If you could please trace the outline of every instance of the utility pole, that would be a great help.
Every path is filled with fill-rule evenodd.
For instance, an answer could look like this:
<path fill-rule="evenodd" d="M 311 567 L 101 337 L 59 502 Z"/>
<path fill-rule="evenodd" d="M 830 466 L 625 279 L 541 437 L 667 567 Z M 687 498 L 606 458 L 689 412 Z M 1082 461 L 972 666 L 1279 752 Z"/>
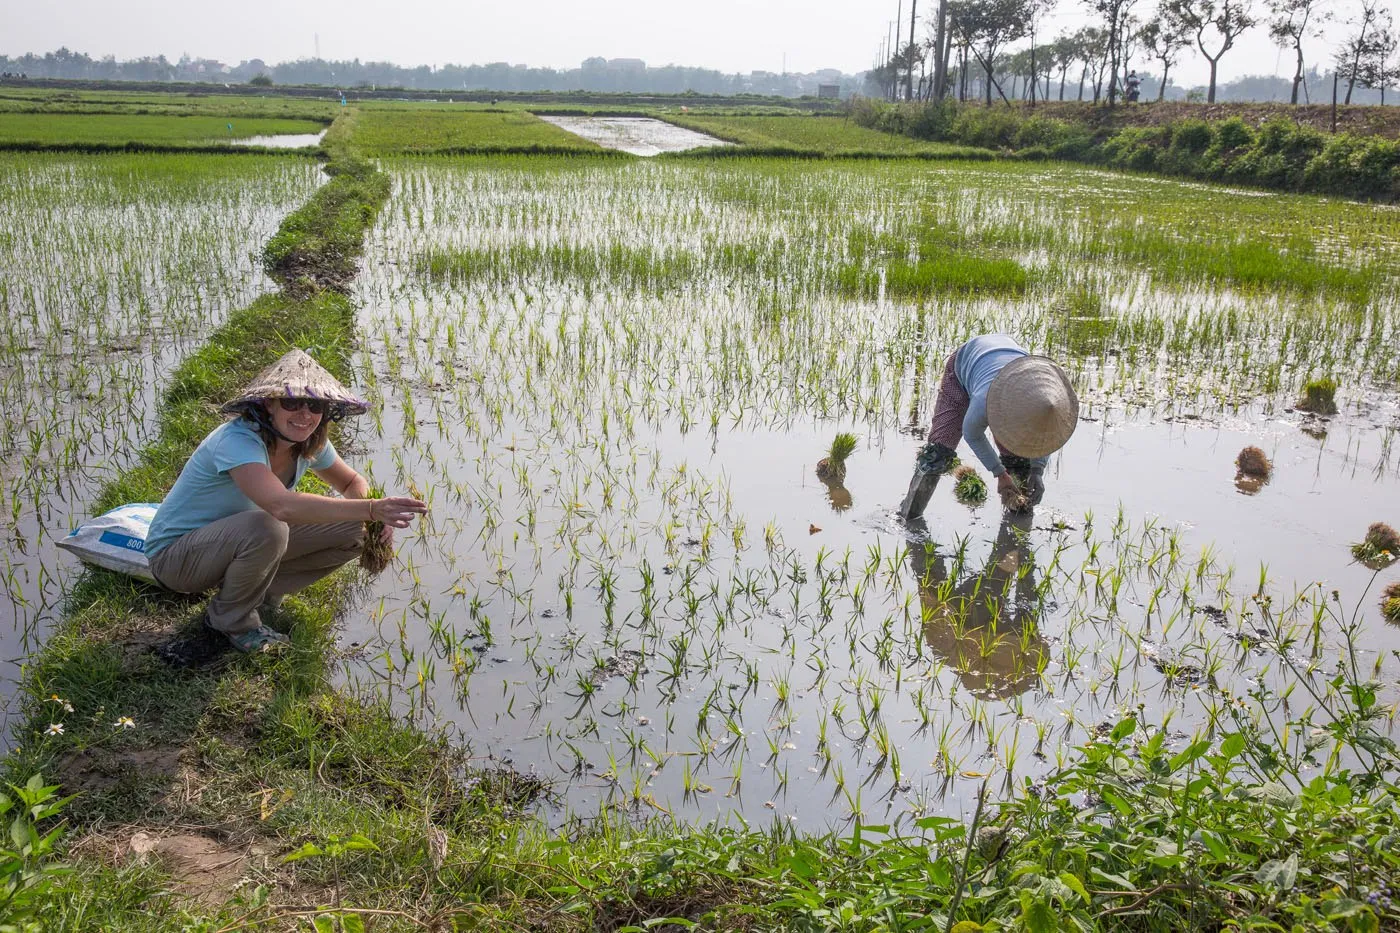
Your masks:
<path fill-rule="evenodd" d="M 913 100 L 913 74 L 914 62 L 911 56 L 909 61 L 905 84 L 905 93 L 906 99 Z M 917 0 L 911 0 L 911 9 L 909 43 L 911 49 L 915 44 L 915 35 Z"/>
<path fill-rule="evenodd" d="M 947 55 L 949 44 L 945 35 L 947 30 L 947 0 L 938 0 L 937 23 L 935 37 L 935 68 L 933 94 L 934 100 L 942 100 L 944 96 L 948 66 Z"/>

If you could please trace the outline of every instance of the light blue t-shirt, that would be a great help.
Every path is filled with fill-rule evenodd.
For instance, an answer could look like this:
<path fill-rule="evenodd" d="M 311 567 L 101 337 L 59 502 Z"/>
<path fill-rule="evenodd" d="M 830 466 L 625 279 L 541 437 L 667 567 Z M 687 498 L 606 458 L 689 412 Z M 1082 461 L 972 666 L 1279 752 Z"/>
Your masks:
<path fill-rule="evenodd" d="M 957 351 L 954 366 L 957 379 L 969 396 L 969 405 L 963 422 L 963 437 L 982 464 L 996 477 L 1005 470 L 995 445 L 988 437 L 987 393 L 993 381 L 1005 366 L 1014 360 L 1030 354 L 1008 335 L 990 334 L 972 338 Z M 1032 461 L 1043 465 L 1048 463 L 1048 457 L 1040 457 Z"/>
<path fill-rule="evenodd" d="M 212 431 L 201 443 L 185 465 L 173 487 L 161 503 L 151 523 L 145 546 L 146 556 L 153 556 L 184 534 L 234 514 L 260 508 L 243 493 L 228 473 L 231 469 L 249 463 L 270 464 L 267 447 L 254 426 L 241 417 L 227 422 Z M 295 488 L 307 469 L 322 470 L 335 465 L 337 453 L 328 439 L 319 454 L 311 459 L 297 458 L 294 480 L 288 488 Z"/>

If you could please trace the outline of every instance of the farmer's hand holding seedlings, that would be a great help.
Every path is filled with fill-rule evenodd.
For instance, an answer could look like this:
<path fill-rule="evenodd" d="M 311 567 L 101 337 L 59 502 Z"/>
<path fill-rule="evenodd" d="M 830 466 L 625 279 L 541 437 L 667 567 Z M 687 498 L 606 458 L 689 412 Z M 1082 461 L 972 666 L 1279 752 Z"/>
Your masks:
<path fill-rule="evenodd" d="M 152 521 L 145 548 L 152 574 L 166 588 L 192 594 L 218 587 L 204 614 L 204 625 L 223 634 L 241 651 L 269 650 L 289 641 L 286 635 L 264 625 L 261 613 L 367 551 L 391 552 L 393 528 L 404 528 L 428 507 L 416 498 L 373 496 L 369 482 L 340 458 L 327 437 L 330 423 L 351 414 L 362 414 L 368 407 L 303 351 L 292 350 L 257 376 L 242 394 L 222 407 L 230 419 L 210 433 L 192 455 Z M 339 498 L 298 492 L 296 486 L 308 469 L 343 497 Z"/>
<path fill-rule="evenodd" d="M 1078 399 L 1063 369 L 1047 358 L 1030 354 L 1010 337 L 995 334 L 978 336 L 966 342 L 948 358 L 938 393 L 928 442 L 917 456 L 915 472 L 900 508 L 900 516 L 909 520 L 921 517 L 940 477 L 956 459 L 955 449 L 964 437 L 980 462 L 996 477 L 998 494 L 1006 510 L 1023 512 L 1039 504 L 1045 494 L 1044 473 L 1049 455 L 1067 443 L 1077 424 Z"/>

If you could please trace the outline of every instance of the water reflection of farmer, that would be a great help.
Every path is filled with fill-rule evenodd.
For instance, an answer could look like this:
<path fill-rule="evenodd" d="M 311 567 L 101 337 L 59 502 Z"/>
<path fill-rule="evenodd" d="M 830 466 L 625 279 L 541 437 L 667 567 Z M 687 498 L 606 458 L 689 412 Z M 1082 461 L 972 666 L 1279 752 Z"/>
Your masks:
<path fill-rule="evenodd" d="M 1047 357 L 1031 355 L 1009 336 L 993 334 L 971 338 L 948 358 L 940 384 L 928 441 L 916 458 L 916 469 L 899 514 L 909 520 L 922 515 L 939 479 L 955 458 L 955 449 L 964 437 L 977 458 L 996 479 L 999 496 L 1008 508 L 1029 509 L 1040 503 L 1045 490 L 1043 477 L 1049 454 L 1065 445 L 1077 425 L 1078 399 L 1064 371 Z M 989 429 L 995 442 L 986 435 Z"/>
<path fill-rule="evenodd" d="M 327 437 L 328 425 L 346 415 L 363 413 L 367 407 L 305 353 L 295 349 L 258 375 L 240 396 L 222 407 L 232 417 L 208 434 L 189 459 L 152 521 L 146 544 L 151 570 L 161 584 L 177 592 L 196 593 L 218 588 L 205 611 L 205 625 L 225 635 L 241 651 L 263 650 L 288 641 L 285 635 L 263 626 L 258 608 L 275 604 L 284 595 L 300 590 L 360 555 L 365 521 L 382 521 L 386 547 L 394 529 L 406 527 L 414 515 L 427 511 L 424 503 L 408 498 L 370 498 L 368 482 L 341 459 Z M 341 494 L 341 498 L 296 492 L 297 485 L 308 469 Z"/>
<path fill-rule="evenodd" d="M 910 564 L 919 586 L 925 640 L 934 654 L 946 660 L 972 694 L 983 699 L 1004 699 L 1033 689 L 1049 656 L 1048 646 L 1038 632 L 1033 557 L 1028 540 L 1031 518 L 1028 512 L 1007 512 L 985 568 L 959 584 L 949 580 L 944 557 L 918 541 L 910 546 Z"/>

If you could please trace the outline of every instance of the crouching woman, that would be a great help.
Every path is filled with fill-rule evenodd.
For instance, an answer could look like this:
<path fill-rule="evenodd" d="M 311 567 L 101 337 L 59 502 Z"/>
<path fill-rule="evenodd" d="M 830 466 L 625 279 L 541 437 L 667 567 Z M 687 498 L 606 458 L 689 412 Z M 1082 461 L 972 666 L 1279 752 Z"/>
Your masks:
<path fill-rule="evenodd" d="M 427 510 L 423 502 L 409 498 L 368 498 L 369 483 L 339 457 L 327 436 L 330 424 L 348 415 L 364 413 L 368 407 L 304 352 L 295 349 L 259 374 L 241 394 L 221 408 L 230 418 L 203 439 L 154 515 L 145 547 L 151 570 L 161 585 L 178 592 L 198 593 L 217 588 L 205 611 L 204 623 L 245 652 L 268 650 L 288 641 L 286 636 L 263 625 L 259 609 L 277 605 L 283 596 L 300 590 L 357 557 L 363 547 L 364 521 L 382 521 L 385 538 Z M 342 497 L 297 493 L 296 487 L 308 468 Z"/>

